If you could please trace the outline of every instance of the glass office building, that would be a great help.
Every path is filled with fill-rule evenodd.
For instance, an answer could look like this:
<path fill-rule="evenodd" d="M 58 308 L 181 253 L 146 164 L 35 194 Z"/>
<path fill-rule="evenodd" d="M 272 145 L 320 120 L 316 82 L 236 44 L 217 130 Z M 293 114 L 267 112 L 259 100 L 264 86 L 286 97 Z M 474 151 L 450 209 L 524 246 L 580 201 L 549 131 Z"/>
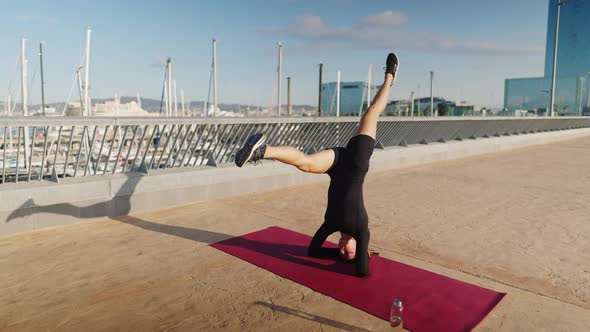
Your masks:
<path fill-rule="evenodd" d="M 573 76 L 590 73 L 590 40 L 589 36 L 590 32 L 590 2 L 587 0 L 572 0 L 561 6 L 559 33 L 558 39 L 557 76 Z M 549 7 L 546 45 L 545 68 L 544 75 L 549 78 L 552 74 L 552 69 L 555 40 L 555 26 L 557 11 L 557 0 L 549 0 Z"/>
<path fill-rule="evenodd" d="M 551 76 L 546 77 L 509 79 L 505 80 L 505 108 L 511 111 L 518 110 L 524 110 L 535 111 L 539 115 L 546 115 L 549 108 L 551 84 Z M 578 76 L 556 76 L 554 107 L 554 111 L 561 115 L 587 115 L 590 108 L 590 99 L 588 98 L 590 91 L 589 82 L 590 78 L 587 74 Z"/>
<path fill-rule="evenodd" d="M 367 96 L 368 93 L 367 88 L 368 84 L 365 82 L 341 82 L 340 97 L 340 116 L 357 115 L 366 109 L 367 100 L 373 97 L 379 87 L 371 84 L 371 96 Z M 336 100 L 337 94 L 336 88 L 338 83 L 332 82 L 323 84 L 322 83 L 321 92 L 321 112 L 322 116 L 336 116 L 337 110 L 337 104 Z"/>
<path fill-rule="evenodd" d="M 554 108 L 558 115 L 590 115 L 590 37 L 590 19 L 590 1 L 580 0 L 572 0 L 561 6 L 556 69 L 556 79 Z M 521 110 L 535 111 L 540 115 L 546 115 L 550 100 L 551 80 L 553 68 L 553 60 L 555 40 L 555 27 L 557 11 L 557 0 L 550 0 L 547 25 L 546 51 L 544 77 L 505 79 L 504 107 L 510 111 Z"/>

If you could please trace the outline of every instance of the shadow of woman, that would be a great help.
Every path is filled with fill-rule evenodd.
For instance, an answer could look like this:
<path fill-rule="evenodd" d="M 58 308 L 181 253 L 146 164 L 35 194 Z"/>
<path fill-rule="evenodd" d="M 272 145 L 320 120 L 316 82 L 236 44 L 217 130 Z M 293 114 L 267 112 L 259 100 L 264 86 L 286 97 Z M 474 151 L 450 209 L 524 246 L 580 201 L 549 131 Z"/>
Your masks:
<path fill-rule="evenodd" d="M 147 230 L 179 237 L 198 242 L 209 244 L 219 243 L 221 240 L 223 245 L 237 247 L 289 262 L 336 273 L 354 276 L 355 274 L 354 264 L 338 259 L 337 248 L 334 248 L 334 253 L 326 255 L 322 258 L 310 259 L 308 255 L 308 246 L 257 241 L 221 233 L 179 226 L 157 223 L 139 219 L 132 216 L 115 217 L 115 220 Z"/>
<path fill-rule="evenodd" d="M 131 198 L 137 186 L 145 174 L 135 172 L 123 173 L 127 178 L 110 200 L 83 207 L 68 203 L 64 203 L 48 205 L 37 205 L 32 197 L 30 198 L 19 207 L 9 214 L 5 222 L 8 223 L 15 219 L 41 213 L 46 213 L 62 215 L 68 215 L 77 218 L 84 219 L 106 217 L 113 217 L 116 215 L 127 215 L 131 210 Z"/>
<path fill-rule="evenodd" d="M 129 172 L 124 174 L 127 178 L 111 200 L 84 207 L 77 206 L 70 203 L 64 203 L 44 206 L 35 204 L 33 199 L 28 200 L 8 216 L 7 223 L 19 217 L 42 213 L 48 213 L 62 215 L 69 215 L 80 219 L 105 217 L 148 230 L 209 244 L 228 239 L 233 237 L 231 235 L 171 225 L 156 223 L 130 216 L 131 206 L 131 198 L 137 186 L 143 177 L 142 173 Z M 353 264 L 339 260 L 336 248 L 332 253 L 329 249 L 329 254 L 322 257 L 327 264 L 323 264 L 310 259 L 307 254 L 308 248 L 304 246 L 255 241 L 237 237 L 226 242 L 226 244 L 257 252 L 286 261 L 333 272 L 349 275 L 354 275 L 354 268 Z"/>

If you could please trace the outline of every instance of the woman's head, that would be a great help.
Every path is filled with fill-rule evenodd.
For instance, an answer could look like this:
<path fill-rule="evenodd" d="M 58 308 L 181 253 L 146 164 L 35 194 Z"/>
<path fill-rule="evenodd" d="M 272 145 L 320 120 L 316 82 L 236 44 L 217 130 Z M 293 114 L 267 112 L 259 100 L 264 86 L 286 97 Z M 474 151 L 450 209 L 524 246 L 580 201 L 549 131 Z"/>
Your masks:
<path fill-rule="evenodd" d="M 341 233 L 341 237 L 339 241 L 339 252 L 342 259 L 349 261 L 354 259 L 356 255 L 356 241 L 352 236 L 345 233 Z"/>

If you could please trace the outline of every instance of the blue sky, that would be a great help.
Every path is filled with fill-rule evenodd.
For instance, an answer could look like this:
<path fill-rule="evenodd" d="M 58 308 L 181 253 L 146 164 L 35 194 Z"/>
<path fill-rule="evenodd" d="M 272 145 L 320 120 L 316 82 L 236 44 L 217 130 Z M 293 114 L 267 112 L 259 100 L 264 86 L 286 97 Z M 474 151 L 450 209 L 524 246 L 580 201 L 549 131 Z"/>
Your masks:
<path fill-rule="evenodd" d="M 183 89 L 188 100 L 204 100 L 207 95 L 211 62 L 211 38 L 217 38 L 218 58 L 219 102 L 276 105 L 277 40 L 284 44 L 284 76 L 292 76 L 292 103 L 317 104 L 317 63 L 324 62 L 324 81 L 336 81 L 336 70 L 341 70 L 343 81 L 366 80 L 368 65 L 372 64 L 374 81 L 382 78 L 383 62 L 388 51 L 393 50 L 398 54 L 401 63 L 397 86 L 391 92 L 391 99 L 407 98 L 413 89 L 420 97 L 429 94 L 429 70 L 435 70 L 434 94 L 438 96 L 479 105 L 503 105 L 504 78 L 543 76 L 548 0 L 496 0 L 492 1 L 446 0 L 355 0 L 193 1 L 84 1 L 78 0 L 28 1 L 4 2 L 0 17 L 0 96 L 3 101 L 10 90 L 13 98 L 19 98 L 20 79 L 16 67 L 19 57 L 21 37 L 27 38 L 32 103 L 40 101 L 38 43 L 44 41 L 44 63 L 47 101 L 65 101 L 74 80 L 75 68 L 81 63 L 86 27 L 92 28 L 91 94 L 94 99 L 121 95 L 137 95 L 159 99 L 163 80 L 163 60 L 170 56 L 173 61 L 173 73 L 179 91 Z"/>

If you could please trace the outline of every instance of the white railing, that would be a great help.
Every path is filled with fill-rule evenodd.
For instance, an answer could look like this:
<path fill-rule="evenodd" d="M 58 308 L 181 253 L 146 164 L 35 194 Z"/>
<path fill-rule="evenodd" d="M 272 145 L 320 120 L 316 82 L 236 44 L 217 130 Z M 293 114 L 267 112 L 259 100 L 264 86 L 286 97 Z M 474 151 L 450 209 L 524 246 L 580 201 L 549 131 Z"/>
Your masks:
<path fill-rule="evenodd" d="M 151 169 L 211 166 L 233 162 L 235 153 L 249 136 L 258 132 L 266 133 L 269 145 L 292 145 L 308 153 L 334 146 L 344 146 L 354 133 L 358 123 L 358 117 L 246 118 L 91 118 L 68 117 L 52 118 L 35 117 L 16 118 L 0 118 L 0 183 L 21 182 L 46 179 L 56 181 L 61 178 L 100 175 L 130 172 L 147 172 Z M 377 136 L 377 146 L 382 148 L 399 145 L 424 144 L 449 141 L 590 127 L 590 117 L 526 118 L 501 117 L 421 118 L 382 117 L 378 125 Z"/>

